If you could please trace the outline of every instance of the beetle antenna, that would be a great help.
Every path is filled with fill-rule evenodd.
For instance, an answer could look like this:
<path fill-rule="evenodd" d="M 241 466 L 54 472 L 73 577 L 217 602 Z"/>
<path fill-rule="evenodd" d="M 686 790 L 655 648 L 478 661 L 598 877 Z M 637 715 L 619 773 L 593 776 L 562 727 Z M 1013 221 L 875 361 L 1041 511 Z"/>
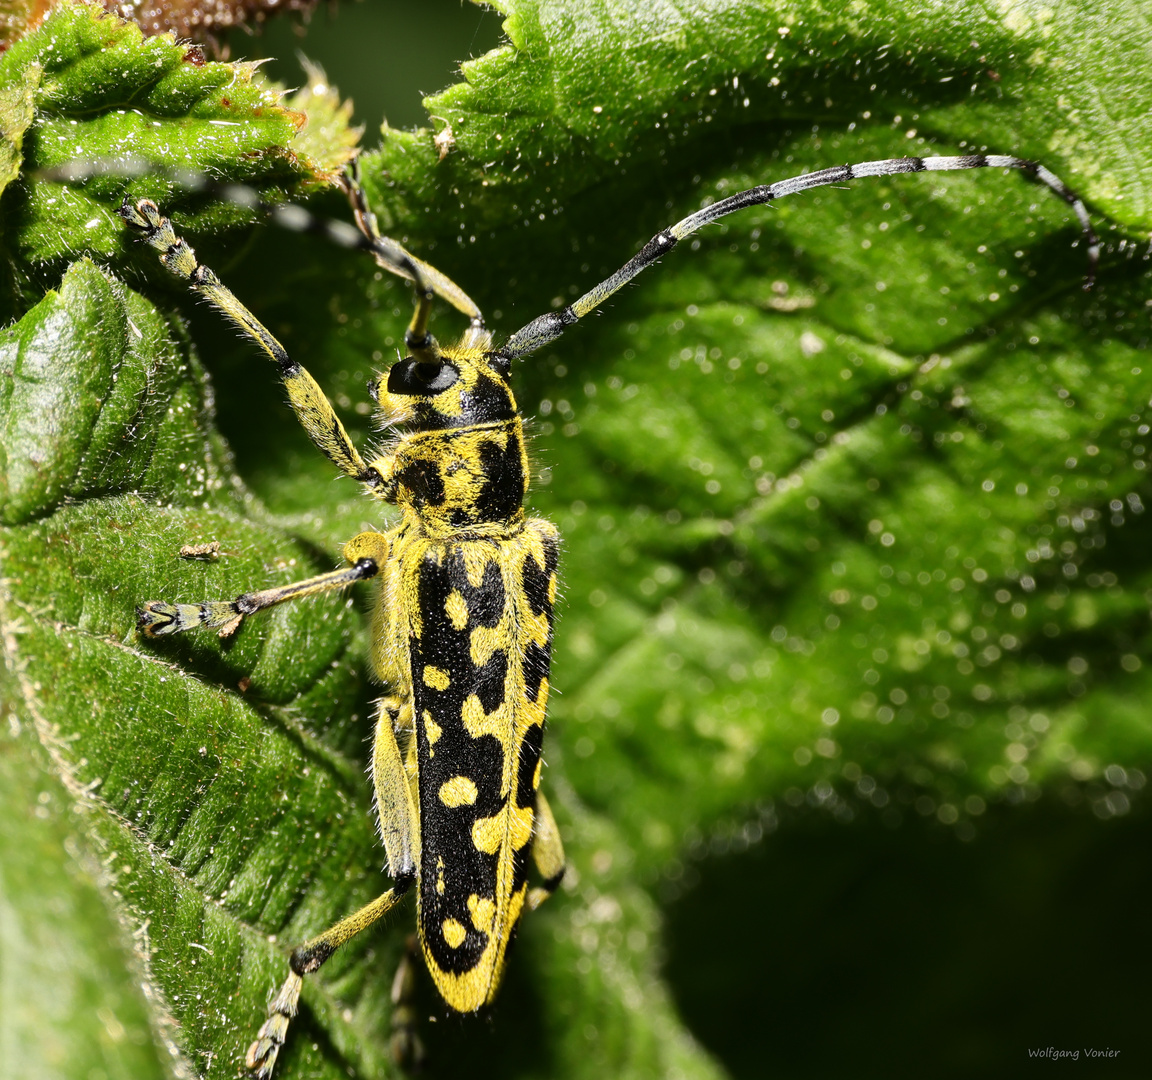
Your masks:
<path fill-rule="evenodd" d="M 570 326 L 595 309 L 689 235 L 717 219 L 749 207 L 766 204 L 784 196 L 860 178 L 910 173 L 965 170 L 988 167 L 1016 169 L 1047 187 L 1074 209 L 1089 253 L 1085 289 L 1092 287 L 1099 261 L 1100 241 L 1092 226 L 1083 200 L 1042 164 L 1012 156 L 979 154 L 963 156 L 915 157 L 882 160 L 838 166 L 747 189 L 697 211 L 654 236 L 630 261 L 566 308 L 541 315 L 514 333 L 498 353 L 507 359 L 519 359 L 554 341 Z"/>

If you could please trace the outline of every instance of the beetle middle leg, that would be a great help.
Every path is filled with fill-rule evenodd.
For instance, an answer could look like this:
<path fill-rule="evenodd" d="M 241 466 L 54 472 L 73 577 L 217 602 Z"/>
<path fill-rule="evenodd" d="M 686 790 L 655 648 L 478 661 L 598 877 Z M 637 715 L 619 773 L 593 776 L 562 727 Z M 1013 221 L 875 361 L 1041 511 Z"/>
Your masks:
<path fill-rule="evenodd" d="M 290 959 L 290 974 L 269 1007 L 268 1017 L 246 1054 L 246 1064 L 259 1080 L 270 1078 L 278 1052 L 285 1040 L 290 1019 L 296 1015 L 303 976 L 319 969 L 338 948 L 385 916 L 402 898 L 416 880 L 416 817 L 410 784 L 393 728 L 397 713 L 397 698 L 384 698 L 377 716 L 372 768 L 381 833 L 394 885 L 368 904 L 294 950 Z"/>
<path fill-rule="evenodd" d="M 146 601 L 137 608 L 137 627 L 147 637 L 159 637 L 199 627 L 217 630 L 220 637 L 228 637 L 236 631 L 245 617 L 286 601 L 346 587 L 356 582 L 375 577 L 383 566 L 388 556 L 388 541 L 382 533 L 369 532 L 359 534 L 345 545 L 344 557 L 351 565 L 341 569 L 282 586 L 245 593 L 230 601 L 208 601 L 192 604 L 173 604 L 163 601 Z"/>
<path fill-rule="evenodd" d="M 290 961 L 290 974 L 269 1006 L 268 1017 L 246 1054 L 246 1065 L 259 1080 L 266 1080 L 271 1076 L 276 1057 L 285 1041 L 289 1021 L 296 1015 L 304 975 L 316 971 L 338 948 L 380 919 L 401 900 L 415 880 L 415 874 L 411 872 L 396 879 L 396 884 L 371 902 L 293 951 Z"/>

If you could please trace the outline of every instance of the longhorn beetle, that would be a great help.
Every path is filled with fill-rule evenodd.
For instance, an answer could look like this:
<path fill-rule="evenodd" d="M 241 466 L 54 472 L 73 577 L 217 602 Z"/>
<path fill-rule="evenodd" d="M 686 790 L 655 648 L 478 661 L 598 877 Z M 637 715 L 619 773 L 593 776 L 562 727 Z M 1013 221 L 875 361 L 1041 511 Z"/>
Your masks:
<path fill-rule="evenodd" d="M 544 347 L 697 229 L 730 213 L 814 188 L 870 176 L 990 168 L 1019 169 L 1069 203 L 1079 220 L 1088 251 L 1090 285 L 1101 248 L 1082 200 L 1044 166 L 1008 155 L 884 159 L 830 168 L 747 190 L 703 208 L 657 234 L 624 266 L 564 309 L 538 316 L 500 345 L 486 329 L 478 306 L 451 280 L 380 233 L 353 171 L 343 180 L 359 230 L 345 226 L 338 239 L 371 252 L 382 268 L 414 283 L 417 303 L 405 336 L 406 352 L 370 390 L 392 435 L 376 457 L 362 458 L 316 381 L 195 255 L 153 201 L 125 202 L 120 214 L 160 254 L 163 264 L 226 315 L 275 362 L 299 422 L 338 469 L 360 482 L 369 496 L 400 507 L 400 523 L 386 532 L 364 531 L 343 546 L 346 567 L 287 586 L 245 593 L 234 600 L 184 604 L 150 601 L 138 608 L 138 629 L 152 637 L 204 626 L 227 636 L 247 617 L 277 604 L 375 578 L 380 582 L 372 627 L 371 666 L 388 691 L 378 706 L 371 768 L 379 826 L 393 884 L 376 899 L 292 952 L 289 973 L 245 1059 L 257 1078 L 269 1077 L 297 1007 L 303 976 L 316 970 L 343 944 L 375 922 L 415 886 L 420 950 L 440 994 L 451 1009 L 468 1014 L 490 1003 L 497 993 L 509 944 L 525 908 L 534 909 L 559 886 L 566 866 L 558 829 L 540 784 L 559 541 L 554 525 L 524 513 L 529 474 L 522 421 L 510 385 L 512 363 Z M 428 330 L 431 307 L 437 295 L 471 320 L 458 344 L 441 346 Z M 327 228 L 294 207 L 274 212 L 296 228 Z M 529 887 L 530 860 L 542 881 Z"/>

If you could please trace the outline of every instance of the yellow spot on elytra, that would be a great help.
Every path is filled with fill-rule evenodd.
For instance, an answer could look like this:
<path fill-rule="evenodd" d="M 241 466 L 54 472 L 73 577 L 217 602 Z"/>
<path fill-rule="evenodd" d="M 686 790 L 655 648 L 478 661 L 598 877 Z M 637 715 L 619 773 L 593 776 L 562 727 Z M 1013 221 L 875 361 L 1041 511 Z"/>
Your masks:
<path fill-rule="evenodd" d="M 509 816 L 509 842 L 514 850 L 520 850 L 532 839 L 535 815 L 533 808 L 511 807 L 508 812 Z"/>
<path fill-rule="evenodd" d="M 533 808 L 509 807 L 500 813 L 491 817 L 478 819 L 472 825 L 472 840 L 475 847 L 484 854 L 495 854 L 506 841 L 513 850 L 521 850 L 532 838 L 535 814 Z"/>
<path fill-rule="evenodd" d="M 473 629 L 470 638 L 470 658 L 475 667 L 482 667 L 487 663 L 497 648 L 505 648 L 508 640 L 508 631 L 503 622 L 496 627 L 479 626 Z"/>
<path fill-rule="evenodd" d="M 543 537 L 539 532 L 533 531 L 530 535 L 526 536 L 524 545 L 526 562 L 527 558 L 533 558 L 541 572 L 545 571 L 546 561 L 546 556 Z"/>
<path fill-rule="evenodd" d="M 556 597 L 557 587 L 557 575 L 553 573 L 549 577 L 548 594 L 549 603 L 554 605 Z"/>
<path fill-rule="evenodd" d="M 543 724 L 545 720 L 547 700 L 549 693 L 549 686 L 548 679 L 544 678 L 541 682 L 535 701 L 529 701 L 525 695 L 521 695 L 521 705 L 517 712 L 517 727 L 520 732 L 526 732 L 531 725 Z"/>
<path fill-rule="evenodd" d="M 454 949 L 459 947 L 464 941 L 467 935 L 467 932 L 464 926 L 454 918 L 449 918 L 443 921 L 441 929 L 443 937 L 450 947 Z"/>
<path fill-rule="evenodd" d="M 422 716 L 425 727 L 425 733 L 429 749 L 429 757 L 434 757 L 434 749 L 432 749 L 442 734 L 442 728 L 437 724 L 428 710 L 424 710 Z"/>
<path fill-rule="evenodd" d="M 486 713 L 477 695 L 473 694 L 466 699 L 462 709 L 461 716 L 466 731 L 472 738 L 477 739 L 487 735 L 492 735 L 505 745 L 509 737 L 512 717 L 512 711 L 507 707 L 507 703 L 503 702 L 490 713 Z"/>
<path fill-rule="evenodd" d="M 453 590 L 449 595 L 445 603 L 445 610 L 451 624 L 455 630 L 461 631 L 466 628 L 468 620 L 468 607 L 463 597 L 458 590 Z"/>
<path fill-rule="evenodd" d="M 482 584 L 487 566 L 489 562 L 489 551 L 486 545 L 478 544 L 463 545 L 463 554 L 466 573 L 469 583 L 473 588 L 477 588 Z"/>
<path fill-rule="evenodd" d="M 478 819 L 474 823 L 472 829 L 472 840 L 475 847 L 484 854 L 495 854 L 499 849 L 505 837 L 506 826 L 503 813 L 491 817 Z"/>
<path fill-rule="evenodd" d="M 532 786 L 534 790 L 538 789 L 540 784 L 543 760 L 541 759 L 537 761 L 532 782 Z"/>
<path fill-rule="evenodd" d="M 490 933 L 495 912 L 495 902 L 491 899 L 473 894 L 468 897 L 467 904 L 474 928 L 478 931 L 486 934 Z"/>
<path fill-rule="evenodd" d="M 547 646 L 550 628 L 547 616 L 542 613 L 538 615 L 532 615 L 524 620 L 522 630 L 525 640 L 530 641 L 541 647 Z"/>
<path fill-rule="evenodd" d="M 424 668 L 422 676 L 424 684 L 431 688 L 442 691 L 447 689 L 450 684 L 450 678 L 448 673 L 436 667 L 429 665 Z"/>
<path fill-rule="evenodd" d="M 457 775 L 441 785 L 439 792 L 439 798 L 442 804 L 450 808 L 474 804 L 477 798 L 477 789 L 475 783 L 467 776 Z"/>

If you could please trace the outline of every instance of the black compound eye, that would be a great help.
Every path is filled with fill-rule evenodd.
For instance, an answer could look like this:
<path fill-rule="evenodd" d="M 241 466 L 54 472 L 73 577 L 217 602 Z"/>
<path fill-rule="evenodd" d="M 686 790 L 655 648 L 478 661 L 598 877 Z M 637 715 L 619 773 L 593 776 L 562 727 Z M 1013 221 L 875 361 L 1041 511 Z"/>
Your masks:
<path fill-rule="evenodd" d="M 458 369 L 446 361 L 419 361 L 412 359 L 405 359 L 393 365 L 388 374 L 387 388 L 389 393 L 414 396 L 426 396 L 439 394 L 448 389 L 460 378 Z"/>

